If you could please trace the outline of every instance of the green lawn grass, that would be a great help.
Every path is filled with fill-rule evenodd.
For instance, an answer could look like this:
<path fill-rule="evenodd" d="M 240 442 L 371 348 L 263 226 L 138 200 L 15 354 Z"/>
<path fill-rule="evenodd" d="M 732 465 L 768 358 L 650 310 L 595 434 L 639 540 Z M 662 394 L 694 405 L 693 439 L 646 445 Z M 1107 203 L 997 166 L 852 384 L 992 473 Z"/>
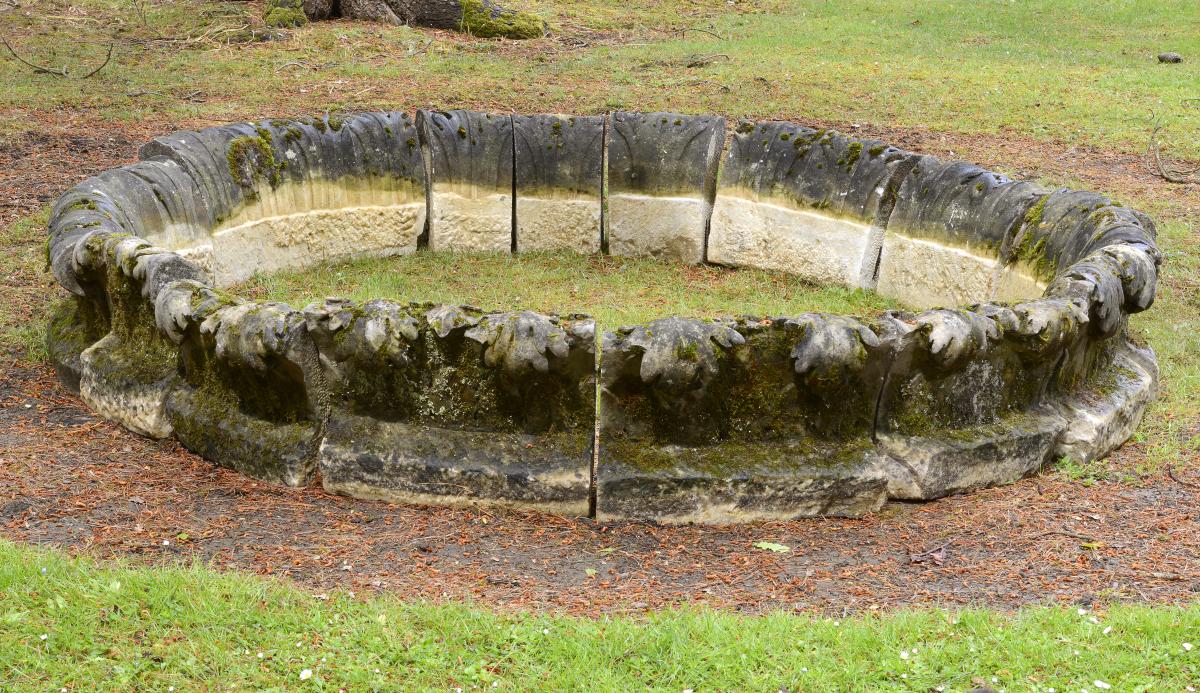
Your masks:
<path fill-rule="evenodd" d="M 1114 606 L 1105 613 L 1046 607 L 1005 614 L 993 612 L 925 610 L 841 619 L 782 613 L 754 617 L 696 609 L 670 610 L 644 617 L 583 618 L 494 612 L 464 604 L 402 603 L 389 598 L 334 592 L 325 599 L 270 580 L 238 574 L 219 574 L 202 567 L 133 568 L 65 558 L 61 553 L 0 542 L 0 687 L 7 691 L 88 690 L 303 690 L 548 690 L 963 691 L 978 683 L 1010 691 L 1097 691 L 1096 680 L 1120 691 L 1181 691 L 1200 682 L 1200 608 Z"/>
<path fill-rule="evenodd" d="M 81 73 L 100 63 L 111 40 L 119 46 L 114 64 L 87 81 L 37 74 L 12 60 L 0 61 L 1 104 L 8 106 L 7 130 L 36 125 L 36 110 L 55 103 L 130 122 L 155 118 L 216 120 L 348 108 L 414 108 L 435 104 L 533 112 L 548 110 L 589 113 L 615 108 L 654 109 L 926 127 L 961 132 L 1016 132 L 1042 140 L 1069 140 L 1139 152 L 1146 146 L 1152 112 L 1168 118 L 1167 136 L 1174 152 L 1200 159 L 1200 108 L 1184 100 L 1200 96 L 1200 4 L 1190 0 L 1050 0 L 953 2 L 946 0 L 744 0 L 732 5 L 723 0 L 600 2 L 592 0 L 516 0 L 548 18 L 556 36 L 519 45 L 367 24 L 319 22 L 298 30 L 287 40 L 224 46 L 240 27 L 259 22 L 257 3 L 168 0 L 142 3 L 144 14 L 130 12 L 131 0 L 44 0 L 45 12 L 3 12 L 0 21 L 27 59 Z M 1154 56 L 1168 49 L 1188 56 L 1182 64 L 1162 65 Z"/>
<path fill-rule="evenodd" d="M 703 317 L 738 316 L 792 316 L 811 311 L 870 316 L 899 305 L 872 292 L 833 286 L 816 286 L 781 272 L 686 265 L 645 258 L 626 258 L 565 252 L 501 253 L 465 253 L 421 251 L 408 255 L 320 265 L 303 270 L 260 275 L 232 291 L 239 295 L 285 302 L 297 307 L 331 296 L 348 297 L 360 302 L 382 297 L 403 302 L 463 303 L 489 310 L 531 310 L 557 314 L 586 313 L 607 329 L 672 316 Z"/>

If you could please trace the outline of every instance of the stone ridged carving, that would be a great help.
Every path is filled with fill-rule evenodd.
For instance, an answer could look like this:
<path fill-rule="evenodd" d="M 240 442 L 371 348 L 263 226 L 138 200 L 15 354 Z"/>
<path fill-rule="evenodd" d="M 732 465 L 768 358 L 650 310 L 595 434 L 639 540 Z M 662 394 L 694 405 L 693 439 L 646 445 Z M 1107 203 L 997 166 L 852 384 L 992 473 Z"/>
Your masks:
<path fill-rule="evenodd" d="M 928 499 L 1016 480 L 1057 456 L 1094 460 L 1128 440 L 1157 389 L 1154 353 L 1127 335 L 1128 316 L 1152 307 L 1161 259 L 1150 219 L 1094 193 L 1049 189 L 978 168 L 828 131 L 779 122 L 738 124 L 722 156 L 723 119 L 662 113 L 580 117 L 419 111 L 237 124 L 160 136 L 142 147 L 139 162 L 100 174 L 63 193 L 53 208 L 47 252 L 52 273 L 70 295 L 51 315 L 48 350 L 63 383 L 99 414 L 146 436 L 169 437 L 216 463 L 271 482 L 306 486 L 319 474 L 329 491 L 368 498 L 431 503 L 491 502 L 611 519 L 718 522 L 870 512 L 889 499 Z M 331 298 L 300 309 L 234 297 L 220 289 L 253 274 L 340 258 L 412 252 L 425 245 L 435 250 L 576 250 L 782 270 L 810 280 L 878 290 L 913 307 L 862 317 L 816 314 L 699 319 L 676 315 L 633 326 L 599 326 L 588 316 Z"/>
<path fill-rule="evenodd" d="M 623 111 L 612 114 L 608 142 L 608 211 L 605 246 L 614 255 L 655 257 L 661 259 L 699 264 L 705 259 L 707 222 L 711 209 L 711 189 L 714 184 L 724 133 L 724 119 L 712 116 L 692 116 L 673 113 L 632 113 Z"/>
<path fill-rule="evenodd" d="M 600 252 L 602 237 L 602 197 L 604 118 L 600 116 L 539 115 L 535 116 L 513 116 L 515 189 L 515 246 L 518 251 L 567 249 L 588 253 Z"/>

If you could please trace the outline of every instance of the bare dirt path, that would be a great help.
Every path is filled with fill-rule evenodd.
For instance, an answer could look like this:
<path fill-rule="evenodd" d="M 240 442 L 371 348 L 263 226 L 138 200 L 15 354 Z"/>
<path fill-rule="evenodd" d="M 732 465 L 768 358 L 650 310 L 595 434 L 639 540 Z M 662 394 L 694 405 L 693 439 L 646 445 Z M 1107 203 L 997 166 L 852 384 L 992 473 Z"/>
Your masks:
<path fill-rule="evenodd" d="M 1180 459 L 1173 472 L 1139 476 L 1139 446 L 1129 445 L 1101 466 L 1109 480 L 1086 484 L 1050 473 L 1006 487 L 924 504 L 894 504 L 863 520 L 810 520 L 727 528 L 654 526 L 640 523 L 603 524 L 530 513 L 397 506 L 330 496 L 315 488 L 295 491 L 259 484 L 200 459 L 171 442 L 146 440 L 92 416 L 78 399 L 61 389 L 47 368 L 6 356 L 0 367 L 0 536 L 16 541 L 55 545 L 99 557 L 122 556 L 151 563 L 198 559 L 218 566 L 289 578 L 316 591 L 379 589 L 406 598 L 471 600 L 500 608 L 550 609 L 589 614 L 653 609 L 670 604 L 700 603 L 739 610 L 808 609 L 837 613 L 919 604 L 1015 606 L 1032 603 L 1118 600 L 1156 602 L 1193 601 L 1200 591 L 1200 459 Z M 162 123 L 121 130 L 58 122 L 0 147 L 0 225 L 33 211 L 86 175 L 134 158 L 138 141 L 173 127 Z M 1200 210 L 1200 190 L 1180 191 L 1146 173 L 1136 156 L 1036 145 L 1015 139 L 939 135 L 915 130 L 870 133 L 922 151 L 955 155 L 1029 176 L 1072 176 L 1103 192 L 1160 199 L 1172 194 L 1182 216 Z M 36 306 L 54 292 L 47 277 L 30 268 L 12 275 L 7 302 Z M 752 546 L 764 540 L 792 547 L 787 553 L 771 553 Z"/>

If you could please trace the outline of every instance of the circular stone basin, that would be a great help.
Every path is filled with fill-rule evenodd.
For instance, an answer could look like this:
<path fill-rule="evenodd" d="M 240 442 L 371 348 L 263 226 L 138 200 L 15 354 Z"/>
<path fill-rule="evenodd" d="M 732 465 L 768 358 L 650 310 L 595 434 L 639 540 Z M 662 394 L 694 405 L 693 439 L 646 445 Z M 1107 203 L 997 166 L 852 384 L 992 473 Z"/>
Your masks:
<path fill-rule="evenodd" d="M 619 112 L 601 116 L 526 116 L 422 111 L 238 124 L 159 137 L 142 147 L 139 162 L 92 177 L 61 196 L 53 209 L 48 250 L 55 277 L 73 296 L 57 308 L 48 330 L 49 351 L 61 378 L 96 412 L 146 436 L 175 436 L 189 450 L 258 479 L 299 486 L 317 478 L 332 492 L 367 498 L 432 503 L 490 502 L 609 519 L 718 522 L 871 512 L 890 499 L 927 499 L 1016 480 L 1058 456 L 1090 461 L 1129 439 L 1158 386 L 1154 353 L 1127 337 L 1127 317 L 1152 305 L 1160 259 L 1150 219 L 1101 195 L 1015 181 L 980 168 L 789 122 L 739 123 L 729 137 L 721 117 Z M 729 281 L 762 294 L 722 315 Z M 294 304 L 263 299 L 278 296 L 356 295 Z M 586 268 L 582 300 L 573 300 L 572 268 Z M 477 296 L 482 309 L 433 299 Z"/>

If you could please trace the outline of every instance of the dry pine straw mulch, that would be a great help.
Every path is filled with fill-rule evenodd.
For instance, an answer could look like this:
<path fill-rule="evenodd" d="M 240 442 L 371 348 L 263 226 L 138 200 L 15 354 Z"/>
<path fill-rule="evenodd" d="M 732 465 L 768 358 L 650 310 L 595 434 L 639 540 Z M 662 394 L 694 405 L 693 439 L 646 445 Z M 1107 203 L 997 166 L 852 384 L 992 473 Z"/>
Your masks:
<path fill-rule="evenodd" d="M 200 559 L 219 567 L 284 577 L 315 591 L 337 589 L 388 591 L 404 598 L 469 600 L 496 607 L 593 614 L 657 609 L 666 605 L 697 604 L 753 612 L 784 608 L 839 613 L 912 605 L 985 605 L 1008 608 L 1033 603 L 1086 603 L 1111 599 L 1160 603 L 1193 601 L 1200 592 L 1200 538 L 1196 516 L 1200 498 L 1199 458 L 1177 460 L 1174 473 L 1138 477 L 1139 447 L 1131 444 L 1103 464 L 1110 477 L 1132 477 L 1134 481 L 1081 484 L 1047 474 L 1004 487 L 922 504 L 893 504 L 865 519 L 816 519 L 732 527 L 664 527 L 641 523 L 604 524 L 527 512 L 399 506 L 332 496 L 316 488 L 290 490 L 258 483 L 192 455 L 171 441 L 149 441 L 93 416 L 77 398 L 65 392 L 46 367 L 7 359 L 0 369 L 0 536 L 16 541 L 53 545 L 97 557 L 128 557 L 151 564 Z M 137 143 L 178 124 L 147 124 L 128 130 L 48 118 L 47 127 L 0 148 L 0 225 L 33 211 L 73 182 L 133 157 Z M 1127 156 L 1072 149 L 1038 160 L 1053 163 L 1032 173 L 1078 171 L 1096 188 L 1167 194 Z M 894 131 L 871 134 L 938 154 L 958 149 L 1020 168 L 1037 165 L 1015 139 Z M 14 277 L 7 300 L 32 304 L 46 299 L 47 279 L 24 272 Z M 778 554 L 753 547 L 760 540 L 783 544 L 792 550 Z"/>

